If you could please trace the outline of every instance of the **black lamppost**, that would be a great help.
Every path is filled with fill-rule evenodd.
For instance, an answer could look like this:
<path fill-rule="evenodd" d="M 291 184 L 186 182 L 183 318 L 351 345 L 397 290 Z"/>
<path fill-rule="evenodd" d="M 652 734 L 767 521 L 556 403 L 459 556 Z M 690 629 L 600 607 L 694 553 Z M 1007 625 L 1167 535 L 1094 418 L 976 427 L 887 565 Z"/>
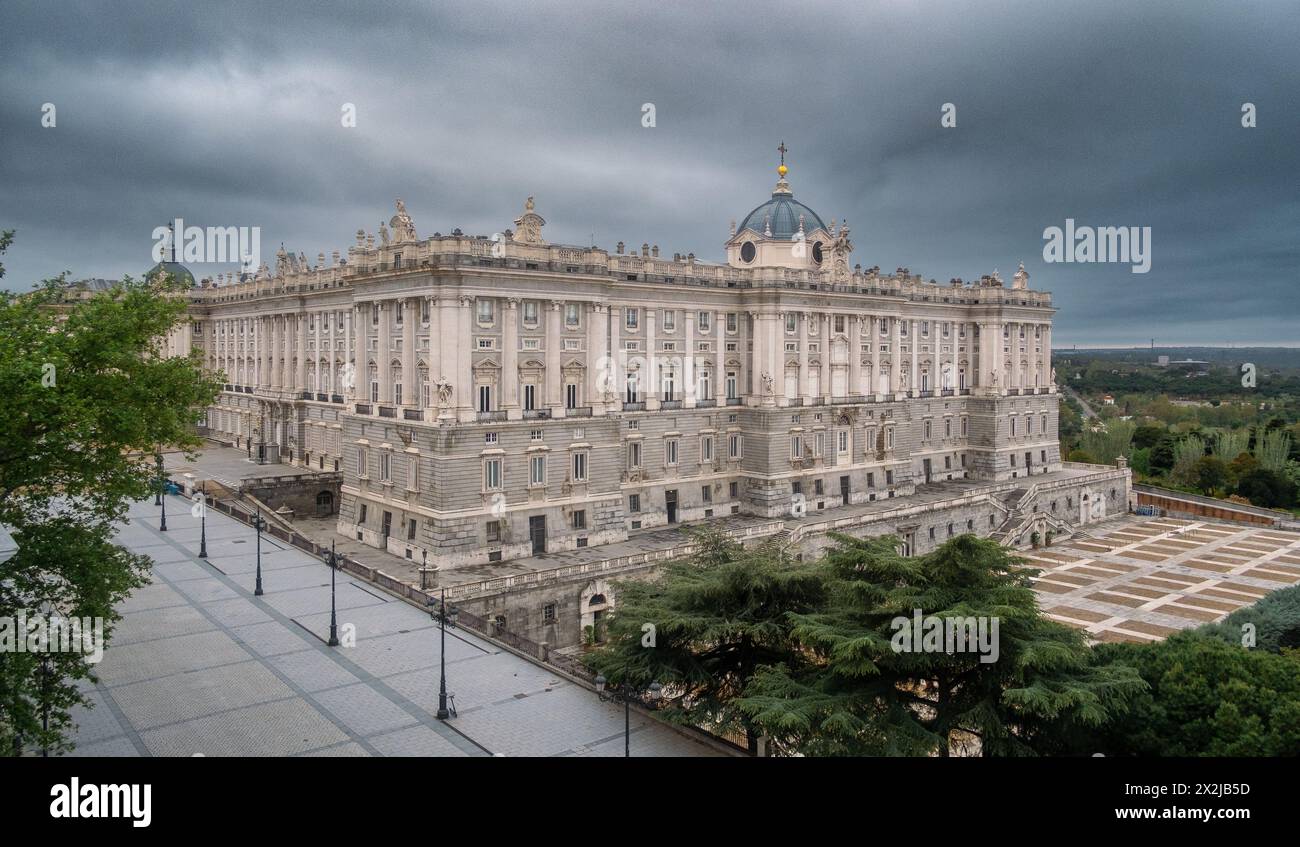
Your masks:
<path fill-rule="evenodd" d="M 166 482 L 165 477 L 160 477 L 160 504 L 161 508 L 160 519 L 160 532 L 167 532 L 166 513 Z"/>
<path fill-rule="evenodd" d="M 200 502 L 201 534 L 201 544 L 199 554 L 199 558 L 207 558 L 208 554 L 206 548 L 206 494 L 203 490 L 199 492 Z"/>
<path fill-rule="evenodd" d="M 427 564 L 427 549 L 422 552 L 422 565 L 420 569 L 420 585 L 421 591 L 426 590 Z"/>
<path fill-rule="evenodd" d="M 445 633 L 448 628 L 455 629 L 459 611 L 457 607 L 453 606 L 448 609 L 445 602 L 445 587 L 441 592 L 441 598 L 436 607 L 431 596 L 427 601 L 432 619 L 440 622 L 440 664 L 441 668 L 440 673 L 439 705 L 436 716 L 441 720 L 446 720 L 450 714 L 448 709 L 445 668 Z"/>
<path fill-rule="evenodd" d="M 257 539 L 255 596 L 262 596 L 264 593 L 262 585 L 261 563 L 260 540 L 261 533 L 265 528 L 266 524 L 260 513 L 260 508 L 258 508 L 254 520 L 254 525 Z"/>
<path fill-rule="evenodd" d="M 598 675 L 595 680 L 596 691 L 601 701 L 608 702 L 622 702 L 625 707 L 625 757 L 630 757 L 630 703 L 635 702 L 653 706 L 662 697 L 662 686 L 657 682 L 652 682 L 645 692 L 627 685 L 621 685 L 609 687 L 607 679 L 602 675 Z"/>
<path fill-rule="evenodd" d="M 331 548 L 327 560 L 331 570 L 331 617 L 328 642 L 328 646 L 335 647 L 340 646 L 337 632 L 335 592 L 337 564 L 337 555 L 335 549 L 335 543 L 332 539 Z"/>
<path fill-rule="evenodd" d="M 161 506 L 162 502 L 163 470 L 163 462 L 161 452 L 156 452 L 155 456 L 156 464 L 156 468 L 157 486 L 155 500 L 155 506 Z"/>

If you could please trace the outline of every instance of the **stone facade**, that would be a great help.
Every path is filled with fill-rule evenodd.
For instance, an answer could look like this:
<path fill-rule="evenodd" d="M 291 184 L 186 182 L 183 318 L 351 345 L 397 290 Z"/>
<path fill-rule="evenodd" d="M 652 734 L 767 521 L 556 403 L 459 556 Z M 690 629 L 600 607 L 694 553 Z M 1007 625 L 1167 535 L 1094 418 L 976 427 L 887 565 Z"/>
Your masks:
<path fill-rule="evenodd" d="M 278 254 L 276 266 L 243 278 L 206 280 L 195 289 L 189 340 L 227 385 L 207 416 L 207 433 L 263 459 L 342 473 L 339 532 L 444 569 L 606 544 L 639 529 L 727 515 L 793 516 L 912 494 L 919 485 L 962 479 L 1010 481 L 1058 470 L 1057 397 L 1050 359 L 1052 308 L 1050 294 L 1029 289 L 1023 266 L 1008 287 L 995 272 L 972 284 L 927 282 L 905 268 L 891 274 L 850 265 L 848 224 L 827 224 L 793 198 L 783 170 L 772 200 L 754 210 L 726 241 L 727 264 L 710 264 L 643 245 L 639 252 L 548 244 L 531 197 L 513 229 L 488 237 L 453 234 L 419 238 L 403 203 L 377 239 L 361 230 L 344 259 Z"/>

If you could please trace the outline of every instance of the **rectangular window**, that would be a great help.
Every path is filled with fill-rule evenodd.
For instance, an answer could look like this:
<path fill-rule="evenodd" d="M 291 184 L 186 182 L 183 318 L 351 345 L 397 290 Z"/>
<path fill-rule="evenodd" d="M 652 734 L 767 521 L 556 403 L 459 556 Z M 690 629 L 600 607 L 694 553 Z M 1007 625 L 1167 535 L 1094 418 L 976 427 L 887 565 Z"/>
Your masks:
<path fill-rule="evenodd" d="M 537 301 L 526 301 L 523 302 L 523 320 L 525 324 L 533 325 L 537 323 L 539 314 Z"/>
<path fill-rule="evenodd" d="M 488 544 L 496 544 L 500 542 L 501 532 L 501 521 L 488 521 L 485 525 L 486 540 Z"/>
<path fill-rule="evenodd" d="M 701 462 L 711 462 L 713 459 L 713 436 L 706 436 L 701 437 L 700 448 L 700 456 Z"/>
<path fill-rule="evenodd" d="M 536 486 L 545 485 L 546 479 L 546 460 L 544 456 L 534 456 L 530 458 L 530 484 Z"/>
<path fill-rule="evenodd" d="M 363 525 L 366 523 L 368 511 L 368 506 L 365 504 L 361 504 L 360 509 L 359 515 L 359 519 L 358 524 Z"/>
<path fill-rule="evenodd" d="M 729 435 L 728 442 L 729 458 L 733 460 L 738 460 L 742 457 L 743 441 L 743 437 L 739 434 L 734 433 Z"/>
<path fill-rule="evenodd" d="M 801 435 L 792 435 L 790 442 L 790 456 L 791 460 L 798 460 L 803 458 L 803 440 Z"/>
<path fill-rule="evenodd" d="M 492 409 L 491 386 L 482 384 L 479 388 L 479 407 L 478 411 L 483 412 L 490 412 Z"/>
<path fill-rule="evenodd" d="M 499 490 L 502 485 L 502 464 L 501 459 L 489 459 L 484 462 L 484 488 L 487 490 Z"/>
<path fill-rule="evenodd" d="M 408 531 L 407 540 L 413 541 L 416 539 L 417 527 L 417 521 L 411 518 L 408 522 Z"/>
<path fill-rule="evenodd" d="M 381 482 L 387 482 L 391 481 L 391 454 L 387 452 L 381 453 L 380 472 L 380 478 Z"/>
<path fill-rule="evenodd" d="M 834 319 L 835 323 L 834 327 L 834 331 L 838 333 L 842 333 L 846 331 L 846 319 L 844 315 L 836 315 Z"/>
<path fill-rule="evenodd" d="M 580 306 L 576 303 L 565 303 L 565 326 L 571 328 L 577 328 L 580 324 Z"/>
<path fill-rule="evenodd" d="M 576 409 L 578 405 L 578 384 L 570 383 L 565 384 L 566 409 Z"/>
<path fill-rule="evenodd" d="M 638 441 L 633 441 L 628 443 L 627 453 L 628 459 L 628 467 L 631 469 L 637 469 L 641 467 L 642 463 L 642 444 Z"/>
<path fill-rule="evenodd" d="M 576 452 L 572 454 L 572 482 L 585 482 L 587 479 L 587 468 L 588 454 L 585 452 Z"/>
<path fill-rule="evenodd" d="M 625 327 L 629 330 L 636 330 L 639 326 L 639 309 L 633 308 L 627 308 L 625 311 Z"/>
<path fill-rule="evenodd" d="M 703 503 L 712 503 L 712 490 L 710 485 L 704 485 L 701 489 L 701 499 Z"/>
<path fill-rule="evenodd" d="M 485 444 L 490 445 L 494 445 L 498 443 L 498 433 L 494 432 L 485 433 Z"/>
<path fill-rule="evenodd" d="M 675 310 L 664 310 L 662 313 L 662 327 L 665 332 L 670 332 L 675 330 Z"/>
<path fill-rule="evenodd" d="M 477 319 L 480 324 L 491 324 L 494 322 L 495 304 L 493 300 L 484 298 L 477 299 Z"/>
<path fill-rule="evenodd" d="M 363 447 L 358 448 L 358 477 L 365 478 L 369 476 L 368 450 Z"/>
<path fill-rule="evenodd" d="M 536 386 L 532 384 L 526 384 L 524 387 L 524 402 L 523 411 L 533 411 L 537 408 L 535 402 L 536 396 Z"/>
<path fill-rule="evenodd" d="M 678 463 L 679 443 L 676 438 L 665 440 L 665 465 L 673 466 Z"/>
<path fill-rule="evenodd" d="M 543 618 L 544 622 L 551 623 L 555 621 L 556 617 L 556 604 L 548 604 L 543 607 Z"/>
<path fill-rule="evenodd" d="M 726 332 L 731 333 L 736 333 L 738 325 L 738 317 L 737 313 L 727 313 L 726 318 Z"/>
<path fill-rule="evenodd" d="M 797 315 L 792 312 L 785 315 L 785 331 L 792 334 L 797 331 Z"/>
<path fill-rule="evenodd" d="M 712 313 L 708 312 L 698 312 L 697 319 L 698 330 L 702 333 L 706 333 L 710 331 L 711 327 L 711 321 Z"/>
<path fill-rule="evenodd" d="M 585 510 L 575 510 L 572 514 L 572 528 L 575 530 L 586 530 Z"/>
<path fill-rule="evenodd" d="M 729 485 L 729 498 L 734 499 L 738 497 L 738 482 L 731 482 Z"/>
<path fill-rule="evenodd" d="M 631 494 L 628 498 L 628 507 L 629 513 L 640 513 L 640 494 Z"/>

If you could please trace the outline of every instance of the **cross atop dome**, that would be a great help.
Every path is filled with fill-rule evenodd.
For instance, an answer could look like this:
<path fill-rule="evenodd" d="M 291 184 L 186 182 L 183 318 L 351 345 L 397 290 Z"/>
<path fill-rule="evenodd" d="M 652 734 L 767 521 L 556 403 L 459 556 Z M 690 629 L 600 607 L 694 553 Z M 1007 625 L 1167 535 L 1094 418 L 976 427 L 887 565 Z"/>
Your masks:
<path fill-rule="evenodd" d="M 792 195 L 792 191 L 788 183 L 785 178 L 789 170 L 784 161 L 785 155 L 788 151 L 783 139 L 777 149 L 780 155 L 780 163 L 777 169 L 779 177 L 778 182 L 773 192 L 775 194 L 781 194 Z"/>

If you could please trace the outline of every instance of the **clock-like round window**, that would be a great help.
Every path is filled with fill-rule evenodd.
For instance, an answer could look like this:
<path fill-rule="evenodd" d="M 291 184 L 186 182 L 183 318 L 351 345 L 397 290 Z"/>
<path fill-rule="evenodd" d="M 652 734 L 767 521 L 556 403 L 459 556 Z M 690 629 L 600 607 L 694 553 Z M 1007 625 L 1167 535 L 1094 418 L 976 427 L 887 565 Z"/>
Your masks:
<path fill-rule="evenodd" d="M 741 257 L 744 262 L 749 263 L 753 262 L 756 256 L 756 249 L 753 242 L 747 242 L 742 245 L 741 252 Z"/>
<path fill-rule="evenodd" d="M 814 243 L 812 250 L 812 255 L 813 259 L 816 264 L 821 264 L 823 260 L 822 242 L 819 241 Z"/>

